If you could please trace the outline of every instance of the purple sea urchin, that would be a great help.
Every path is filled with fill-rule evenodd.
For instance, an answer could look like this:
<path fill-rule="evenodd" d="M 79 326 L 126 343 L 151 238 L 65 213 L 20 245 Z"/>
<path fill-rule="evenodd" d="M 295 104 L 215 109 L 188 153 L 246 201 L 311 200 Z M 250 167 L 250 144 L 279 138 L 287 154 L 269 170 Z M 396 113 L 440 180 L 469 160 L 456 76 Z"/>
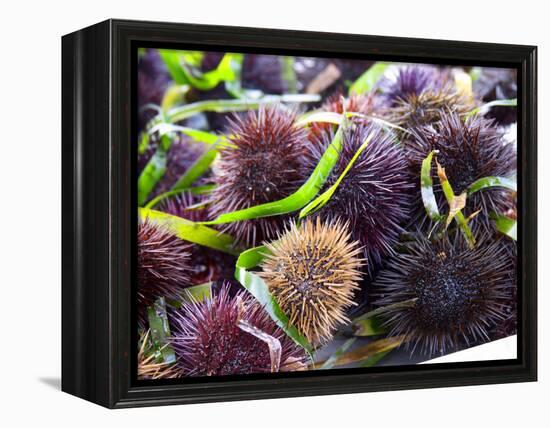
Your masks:
<path fill-rule="evenodd" d="M 438 123 L 416 129 L 413 133 L 413 137 L 405 143 L 407 156 L 411 166 L 411 176 L 417 186 L 416 211 L 417 215 L 414 219 L 425 216 L 425 212 L 420 195 L 418 179 L 422 161 L 433 150 L 437 150 L 436 158 L 445 171 L 455 194 L 459 195 L 467 189 L 470 184 L 483 177 L 494 176 L 511 177 L 516 171 L 516 155 L 512 146 L 504 143 L 501 135 L 491 120 L 487 120 L 476 116 L 463 121 L 458 115 L 444 113 Z M 489 228 L 489 216 L 491 212 L 503 213 L 507 210 L 509 193 L 499 188 L 492 188 L 479 191 L 467 197 L 465 212 L 467 216 L 481 209 L 479 214 L 472 219 L 473 224 L 478 223 Z M 434 179 L 434 190 L 440 210 L 444 213 L 448 212 L 448 205 L 438 181 Z M 435 164 L 433 173 L 435 177 Z"/>
<path fill-rule="evenodd" d="M 446 236 L 434 243 L 422 236 L 407 245 L 406 251 L 393 257 L 388 263 L 387 268 L 379 273 L 373 285 L 382 296 L 376 304 L 383 307 L 394 306 L 387 309 L 384 316 L 386 325 L 390 328 L 390 336 L 406 335 L 408 339 L 407 346 L 410 350 L 420 349 L 431 354 L 448 351 L 464 343 L 489 340 L 488 329 L 505 319 L 508 294 L 512 286 L 511 277 L 515 273 L 508 253 L 504 247 L 486 236 L 479 239 L 475 249 L 470 249 L 460 234 L 456 233 L 454 237 Z M 409 302 L 403 305 L 393 305 L 403 302 Z"/>
<path fill-rule="evenodd" d="M 265 281 L 272 295 L 289 318 L 290 324 L 294 325 L 307 340 L 314 345 L 322 344 L 331 339 L 334 329 L 339 325 L 348 321 L 345 313 L 346 309 L 353 305 L 353 295 L 361 278 L 360 269 L 364 261 L 357 256 L 361 253 L 358 242 L 352 240 L 347 226 L 337 221 L 322 224 L 318 217 L 316 221 L 307 220 L 298 228 L 294 223 L 275 241 L 265 245 L 271 251 L 262 264 L 260 275 Z"/>
<path fill-rule="evenodd" d="M 448 73 L 440 72 L 436 67 L 420 66 L 409 66 L 400 69 L 395 80 L 385 79 L 380 85 L 388 106 L 383 113 L 384 119 L 407 130 L 411 130 L 419 126 L 431 124 L 439 120 L 443 112 L 455 112 L 459 114 L 469 113 L 475 106 L 473 99 L 455 88 L 454 83 Z M 409 138 L 405 132 L 400 136 L 404 139 Z"/>
<path fill-rule="evenodd" d="M 190 250 L 189 244 L 149 220 L 140 220 L 138 224 L 137 278 L 138 289 L 137 294 L 138 306 L 141 318 L 144 319 L 146 310 L 159 296 L 178 298 L 178 294 L 181 289 L 189 285 L 188 281 L 190 270 L 189 262 Z"/>
<path fill-rule="evenodd" d="M 339 218 L 349 222 L 352 237 L 361 243 L 365 256 L 369 260 L 368 267 L 371 272 L 375 265 L 380 263 L 383 256 L 390 254 L 402 231 L 402 225 L 410 215 L 411 194 L 414 186 L 408 176 L 407 161 L 393 134 L 373 123 L 367 124 L 359 123 L 347 128 L 343 135 L 343 146 L 338 161 L 326 183 L 327 187 L 333 185 L 346 168 L 357 151 L 369 136 L 371 139 L 328 202 L 317 214 L 325 218 Z M 311 151 L 311 164 L 316 164 L 332 139 L 327 133 L 319 144 L 314 144 Z"/>
<path fill-rule="evenodd" d="M 394 79 L 385 78 L 381 81 L 380 86 L 384 97 L 390 106 L 394 106 L 411 97 L 417 97 L 424 92 L 428 90 L 433 90 L 440 89 L 446 83 L 447 78 L 441 75 L 435 67 L 414 65 L 416 66 L 408 66 L 399 68 Z"/>
<path fill-rule="evenodd" d="M 276 371 L 293 371 L 305 368 L 306 358 L 304 350 L 293 342 L 275 323 L 261 306 L 250 296 L 240 292 L 233 297 L 229 295 L 228 287 L 224 286 L 219 293 L 204 301 L 184 304 L 180 309 L 173 311 L 170 315 L 172 331 L 172 344 L 177 356 L 177 364 L 186 376 L 217 376 L 260 373 Z"/>
<path fill-rule="evenodd" d="M 510 279 L 511 287 L 507 290 L 506 301 L 504 311 L 504 319 L 498 321 L 495 326 L 491 329 L 490 334 L 493 340 L 510 336 L 517 333 L 517 309 L 518 304 L 517 291 L 517 247 L 516 242 L 506 236 L 501 235 L 496 238 L 500 244 L 505 250 L 509 261 L 510 267 L 508 271 L 510 275 Z"/>
<path fill-rule="evenodd" d="M 224 213 L 282 199 L 296 190 L 305 180 L 307 171 L 304 164 L 304 156 L 308 142 L 306 131 L 294 125 L 295 114 L 278 108 L 262 108 L 257 112 L 250 112 L 243 118 L 234 115 L 229 123 L 228 134 L 234 147 L 224 148 L 216 166 L 214 180 L 217 186 L 212 193 L 210 213 L 213 218 Z M 230 223 L 225 226 L 226 231 L 234 235 L 237 241 L 253 246 L 265 239 L 274 238 L 284 223 L 284 217 L 278 216 Z"/>

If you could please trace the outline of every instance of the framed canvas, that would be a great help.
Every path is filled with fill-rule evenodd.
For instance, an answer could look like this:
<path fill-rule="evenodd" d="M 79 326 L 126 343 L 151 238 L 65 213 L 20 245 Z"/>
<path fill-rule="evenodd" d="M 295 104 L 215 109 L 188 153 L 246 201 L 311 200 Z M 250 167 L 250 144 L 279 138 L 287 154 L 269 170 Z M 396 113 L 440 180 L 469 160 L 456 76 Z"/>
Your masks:
<path fill-rule="evenodd" d="M 499 383 L 535 381 L 537 372 L 536 233 L 536 47 L 528 46 L 166 23 L 109 20 L 62 37 L 62 272 L 62 390 L 110 408 Z"/>

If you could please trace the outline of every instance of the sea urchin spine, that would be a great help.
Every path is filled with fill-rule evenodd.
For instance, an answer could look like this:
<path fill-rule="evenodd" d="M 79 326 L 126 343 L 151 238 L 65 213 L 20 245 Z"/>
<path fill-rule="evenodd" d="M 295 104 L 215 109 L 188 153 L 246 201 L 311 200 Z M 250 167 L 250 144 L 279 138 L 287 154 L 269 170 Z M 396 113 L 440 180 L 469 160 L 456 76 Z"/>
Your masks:
<path fill-rule="evenodd" d="M 271 294 L 289 318 L 290 324 L 294 325 L 307 340 L 314 345 L 322 344 L 331 339 L 334 329 L 339 325 L 347 322 L 346 309 L 354 304 L 352 299 L 361 277 L 360 269 L 364 261 L 358 256 L 361 252 L 358 242 L 351 240 L 347 225 L 335 221 L 323 224 L 318 217 L 316 221 L 306 220 L 299 228 L 293 223 L 277 241 L 265 244 L 271 254 L 267 256 L 262 265 L 263 270 L 259 275 L 265 280 Z"/>
<path fill-rule="evenodd" d="M 177 378 L 182 376 L 181 370 L 172 362 L 159 362 L 155 359 L 156 355 L 152 348 L 149 338 L 150 331 L 140 333 L 138 355 L 138 379 L 166 379 Z"/>

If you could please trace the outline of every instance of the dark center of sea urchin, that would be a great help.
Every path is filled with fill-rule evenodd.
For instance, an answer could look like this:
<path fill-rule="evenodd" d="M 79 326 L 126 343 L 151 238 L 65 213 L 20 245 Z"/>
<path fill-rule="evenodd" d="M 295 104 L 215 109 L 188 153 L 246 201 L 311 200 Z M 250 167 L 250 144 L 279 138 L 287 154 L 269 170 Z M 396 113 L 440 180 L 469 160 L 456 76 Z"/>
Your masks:
<path fill-rule="evenodd" d="M 420 326 L 427 328 L 434 327 L 441 330 L 449 325 L 459 324 L 466 312 L 475 308 L 474 302 L 481 297 L 482 286 L 477 281 L 476 274 L 469 271 L 468 267 L 457 261 L 447 261 L 445 255 L 440 254 L 436 259 L 432 260 L 424 275 L 419 275 L 413 289 L 418 299 L 416 303 L 417 309 L 417 320 Z"/>
<path fill-rule="evenodd" d="M 229 121 L 227 132 L 233 146 L 224 149 L 216 166 L 214 180 L 217 186 L 212 192 L 210 214 L 214 218 L 221 214 L 281 199 L 293 193 L 307 178 L 304 157 L 308 143 L 306 130 L 295 125 L 295 114 L 277 107 L 261 107 L 258 112 L 251 111 L 245 117 L 235 116 Z M 237 242 L 253 246 L 265 239 L 273 239 L 284 224 L 285 217 L 277 216 L 237 222 L 227 224 L 224 229 L 235 236 Z"/>
<path fill-rule="evenodd" d="M 444 169 L 455 194 L 460 194 L 478 179 L 491 176 L 510 177 L 516 173 L 516 154 L 512 144 L 506 144 L 493 122 L 476 116 L 463 120 L 458 114 L 444 113 L 439 121 L 429 126 L 419 127 L 413 131 L 411 139 L 405 142 L 406 154 L 409 161 L 411 178 L 416 184 L 416 219 L 426 215 L 420 195 L 418 178 L 422 162 L 431 151 L 436 150 L 435 158 Z M 480 210 L 482 211 L 472 220 L 473 224 L 478 223 L 488 230 L 490 226 L 488 217 L 492 211 L 503 213 L 508 205 L 506 191 L 500 188 L 488 188 L 468 196 L 465 214 L 469 215 Z M 440 210 L 447 211 L 447 203 L 438 179 L 434 183 L 434 190 Z M 437 177 L 435 161 L 431 176 Z"/>
<path fill-rule="evenodd" d="M 332 186 L 346 169 L 356 153 L 366 140 L 370 138 L 369 143 L 359 156 L 328 202 L 317 214 L 324 218 L 339 218 L 350 223 L 351 238 L 359 241 L 368 260 L 368 267 L 370 271 L 381 261 L 384 256 L 391 253 L 403 230 L 402 225 L 409 217 L 412 193 L 414 186 L 408 175 L 408 164 L 402 149 L 397 143 L 393 134 L 374 124 L 357 123 L 344 130 L 342 151 L 338 160 L 326 183 L 326 187 Z M 316 164 L 332 140 L 328 134 L 319 144 L 314 146 L 311 151 L 311 167 Z"/>
<path fill-rule="evenodd" d="M 505 317 L 506 301 L 513 284 L 514 265 L 510 259 L 510 253 L 498 242 L 486 235 L 482 235 L 474 249 L 470 249 L 459 234 L 452 238 L 447 236 L 433 243 L 420 236 L 406 247 L 406 251 L 390 259 L 387 268 L 379 273 L 374 284 L 381 296 L 376 305 L 387 307 L 384 317 L 391 330 L 390 335 L 407 335 L 408 341 L 407 346 L 413 351 L 418 348 L 431 354 L 455 348 L 464 343 L 488 340 L 488 331 Z"/>
<path fill-rule="evenodd" d="M 360 269 L 364 262 L 359 256 L 360 252 L 359 243 L 351 240 L 347 225 L 343 225 L 339 221 L 324 223 L 318 217 L 315 222 L 307 219 L 299 228 L 293 223 L 277 241 L 265 244 L 270 253 L 263 262 L 261 276 L 266 282 L 271 293 L 289 319 L 289 323 L 295 326 L 306 339 L 314 345 L 322 344 L 331 339 L 334 329 L 339 325 L 347 321 L 345 310 L 353 305 L 353 295 L 361 278 Z"/>
<path fill-rule="evenodd" d="M 303 369 L 307 361 L 304 350 L 293 342 L 275 323 L 263 308 L 252 297 L 240 292 L 231 298 L 228 285 L 224 285 L 220 292 L 201 302 L 187 303 L 170 314 L 172 330 L 172 343 L 177 356 L 177 364 L 186 376 L 215 376 L 260 373 L 275 371 L 291 371 Z M 270 342 L 280 346 L 280 355 L 270 353 Z"/>
<path fill-rule="evenodd" d="M 147 308 L 152 305 L 157 298 L 161 297 L 178 298 L 181 290 L 189 285 L 188 281 L 191 268 L 189 263 L 191 246 L 167 230 L 148 219 L 144 220 L 140 219 L 138 223 L 137 279 L 138 287 L 137 295 L 138 299 L 138 308 L 141 320 L 145 319 Z"/>

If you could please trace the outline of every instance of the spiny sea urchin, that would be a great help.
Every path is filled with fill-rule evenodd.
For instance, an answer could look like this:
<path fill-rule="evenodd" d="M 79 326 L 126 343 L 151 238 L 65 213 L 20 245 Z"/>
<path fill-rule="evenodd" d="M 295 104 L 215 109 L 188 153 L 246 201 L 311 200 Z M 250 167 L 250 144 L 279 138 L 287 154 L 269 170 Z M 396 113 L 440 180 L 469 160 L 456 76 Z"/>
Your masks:
<path fill-rule="evenodd" d="M 443 112 L 455 112 L 461 114 L 467 113 L 475 107 L 473 99 L 455 88 L 454 82 L 450 79 L 449 75 L 438 71 L 435 67 L 419 66 L 410 66 L 400 69 L 395 81 L 386 80 L 381 83 L 381 87 L 388 106 L 382 114 L 386 120 L 406 130 L 411 130 L 419 126 L 431 124 L 439 120 Z M 401 139 L 408 139 L 407 133 L 400 133 Z"/>
<path fill-rule="evenodd" d="M 481 178 L 492 176 L 512 177 L 516 169 L 516 155 L 511 144 L 506 144 L 492 120 L 488 120 L 475 116 L 463 121 L 458 114 L 450 114 L 444 113 L 438 123 L 416 129 L 413 133 L 413 138 L 405 143 L 407 156 L 410 163 L 411 180 L 415 181 L 417 187 L 416 212 L 415 220 L 426 215 L 420 195 L 420 182 L 419 177 L 422 161 L 433 150 L 437 150 L 436 159 L 445 170 L 448 179 L 456 196 L 467 190 L 468 186 Z M 488 188 L 468 196 L 464 215 L 468 216 L 481 209 L 481 212 L 471 220 L 473 224 L 479 223 L 489 229 L 489 216 L 491 212 L 504 213 L 508 206 L 508 192 L 500 188 Z M 438 180 L 434 179 L 434 190 L 440 211 L 448 212 L 448 205 Z M 431 175 L 436 176 L 435 161 Z"/>
<path fill-rule="evenodd" d="M 282 78 L 282 60 L 281 56 L 271 55 L 245 54 L 244 57 L 242 71 L 242 84 L 243 88 L 248 88 L 254 90 L 259 90 L 269 94 L 283 94 L 287 89 L 287 84 Z"/>
<path fill-rule="evenodd" d="M 257 112 L 250 111 L 244 118 L 235 115 L 230 121 L 227 132 L 234 147 L 224 148 L 215 169 L 214 181 L 217 185 L 212 193 L 210 213 L 213 218 L 224 213 L 278 200 L 290 195 L 305 181 L 307 172 L 304 163 L 304 156 L 308 142 L 306 130 L 295 125 L 295 114 L 279 108 L 272 107 L 262 108 Z M 283 225 L 285 216 L 277 216 L 237 222 L 227 224 L 224 229 L 235 237 L 238 242 L 253 246 L 265 239 L 274 238 Z"/>
<path fill-rule="evenodd" d="M 173 298 L 178 298 L 179 291 L 188 285 L 189 274 L 191 270 L 189 265 L 190 245 L 155 223 L 147 219 L 139 219 L 138 225 L 137 276 L 137 291 L 138 309 L 141 320 L 145 319 L 145 314 L 148 307 L 153 304 L 156 299 L 161 296 Z"/>
<path fill-rule="evenodd" d="M 422 65 L 409 65 L 411 66 L 400 67 L 397 72 L 396 76 L 392 79 L 388 78 L 383 78 L 379 84 L 383 97 L 390 106 L 394 106 L 412 96 L 418 97 L 420 94 L 428 90 L 432 90 L 441 88 L 447 82 L 447 78 L 439 73 L 435 67 Z"/>
<path fill-rule="evenodd" d="M 358 283 L 361 279 L 360 269 L 364 262 L 359 256 L 361 250 L 357 241 L 352 241 L 347 224 L 343 224 L 339 221 L 322 223 L 319 217 L 316 221 L 306 220 L 299 228 L 293 223 L 279 239 L 266 245 L 271 254 L 265 258 L 260 275 L 265 281 L 272 295 L 289 319 L 290 324 L 294 325 L 309 342 L 314 345 L 322 344 L 331 339 L 334 329 L 339 325 L 348 321 L 345 310 L 354 304 L 353 299 L 354 290 L 358 289 Z"/>
<path fill-rule="evenodd" d="M 186 303 L 180 308 L 170 313 L 172 332 L 172 344 L 177 356 L 177 364 L 186 376 L 218 376 L 300 370 L 304 368 L 307 361 L 304 350 L 280 329 L 258 302 L 242 291 L 231 297 L 228 286 L 223 286 L 220 292 L 201 302 Z"/>
<path fill-rule="evenodd" d="M 511 277 L 515 272 L 508 253 L 504 247 L 486 235 L 480 238 L 475 248 L 471 250 L 459 232 L 451 236 L 447 235 L 433 243 L 419 233 L 417 239 L 406 246 L 406 250 L 389 260 L 387 268 L 379 273 L 373 285 L 382 296 L 376 303 L 381 307 L 402 303 L 387 309 L 384 315 L 385 323 L 390 329 L 390 336 L 406 335 L 409 339 L 406 346 L 413 352 L 417 349 L 432 354 L 456 348 L 461 344 L 489 340 L 488 330 L 505 318 L 508 292 L 512 286 Z"/>
<path fill-rule="evenodd" d="M 410 195 L 414 187 L 408 175 L 408 164 L 402 148 L 398 146 L 392 133 L 373 123 L 368 124 L 360 123 L 347 127 L 343 134 L 343 147 L 336 165 L 327 180 L 326 186 L 332 186 L 343 172 L 357 151 L 367 138 L 371 138 L 367 146 L 359 156 L 328 202 L 317 214 L 325 218 L 339 218 L 349 222 L 352 237 L 361 243 L 370 271 L 381 262 L 382 257 L 392 252 L 392 248 L 398 240 L 402 230 L 402 224 L 409 218 L 411 199 Z M 332 140 L 331 134 L 324 135 L 320 143 L 312 145 L 311 154 L 311 167 L 316 164 Z"/>

